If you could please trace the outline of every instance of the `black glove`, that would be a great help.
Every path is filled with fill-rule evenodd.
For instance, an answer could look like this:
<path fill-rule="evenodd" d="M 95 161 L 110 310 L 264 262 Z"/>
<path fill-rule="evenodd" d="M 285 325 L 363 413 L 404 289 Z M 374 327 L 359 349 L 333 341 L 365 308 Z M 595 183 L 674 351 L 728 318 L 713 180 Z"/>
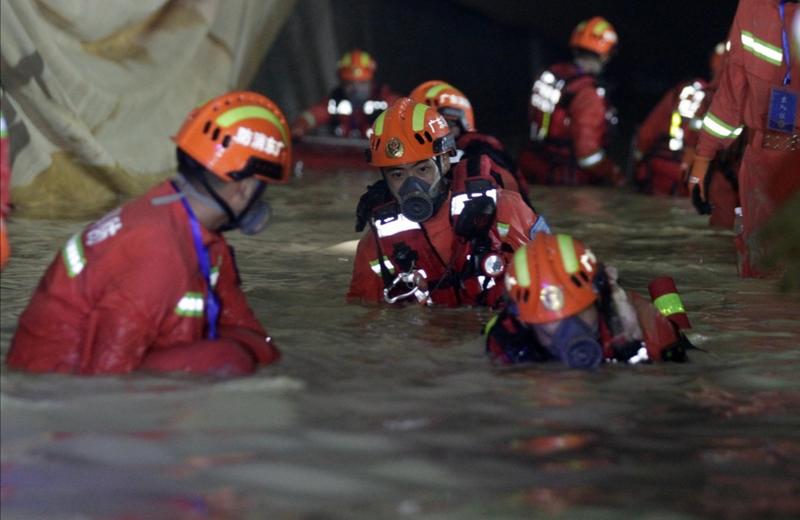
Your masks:
<path fill-rule="evenodd" d="M 708 201 L 703 199 L 700 193 L 699 185 L 695 184 L 691 194 L 692 202 L 699 215 L 710 215 L 712 211 L 712 205 Z"/>
<path fill-rule="evenodd" d="M 455 233 L 459 236 L 469 240 L 488 237 L 488 234 L 494 222 L 496 213 L 496 205 L 493 199 L 488 196 L 480 196 L 467 201 L 464 208 L 459 216 L 455 229 Z"/>
<path fill-rule="evenodd" d="M 362 232 L 371 217 L 372 212 L 375 208 L 392 200 L 392 195 L 385 181 L 382 179 L 367 187 L 367 191 L 360 197 L 356 211 L 356 217 L 355 232 Z"/>

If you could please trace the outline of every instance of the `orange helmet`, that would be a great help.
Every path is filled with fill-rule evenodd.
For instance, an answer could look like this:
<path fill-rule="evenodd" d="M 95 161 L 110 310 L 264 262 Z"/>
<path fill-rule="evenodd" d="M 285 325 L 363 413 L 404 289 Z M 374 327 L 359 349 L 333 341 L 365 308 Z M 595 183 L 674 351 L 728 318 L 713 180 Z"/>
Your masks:
<path fill-rule="evenodd" d="M 579 23 L 573 31 L 569 43 L 570 47 L 581 49 L 593 52 L 601 56 L 607 56 L 614 50 L 617 44 L 618 38 L 617 34 L 614 28 L 607 20 L 602 17 L 597 16 Z"/>
<path fill-rule="evenodd" d="M 531 324 L 542 324 L 572 316 L 584 310 L 598 298 L 592 283 L 597 270 L 597 261 L 593 253 L 584 244 L 568 235 L 554 235 L 538 233 L 533 240 L 517 250 L 506 275 L 505 284 L 507 293 L 516 305 L 519 319 L 523 322 Z"/>
<path fill-rule="evenodd" d="M 457 119 L 464 130 L 470 132 L 475 130 L 473 109 L 468 99 L 460 90 L 441 80 L 433 80 L 422 83 L 411 92 L 410 96 L 415 102 L 426 104 L 434 108 L 447 119 Z"/>
<path fill-rule="evenodd" d="M 369 81 L 373 79 L 376 67 L 376 63 L 369 53 L 359 49 L 355 49 L 344 54 L 338 62 L 338 73 L 342 81 Z"/>
<path fill-rule="evenodd" d="M 367 154 L 369 164 L 378 167 L 386 167 L 413 163 L 429 159 L 441 154 L 455 150 L 455 143 L 445 119 L 435 109 L 420 103 L 415 103 L 411 98 L 400 98 L 378 116 L 373 125 Z"/>
<path fill-rule="evenodd" d="M 172 139 L 178 147 L 208 170 L 225 181 L 239 180 L 251 175 L 268 182 L 288 182 L 291 160 L 291 140 L 286 119 L 280 109 L 269 99 L 258 93 L 241 91 L 224 94 L 209 101 L 192 111 L 187 117 L 179 131 Z"/>

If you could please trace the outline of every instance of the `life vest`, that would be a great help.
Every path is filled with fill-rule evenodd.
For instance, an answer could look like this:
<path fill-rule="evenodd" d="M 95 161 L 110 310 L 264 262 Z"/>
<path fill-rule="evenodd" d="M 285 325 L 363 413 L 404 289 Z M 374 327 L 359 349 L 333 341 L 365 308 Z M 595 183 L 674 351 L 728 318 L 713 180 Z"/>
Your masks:
<path fill-rule="evenodd" d="M 383 111 L 388 107 L 388 101 L 379 98 L 380 88 L 373 89 L 370 98 L 357 106 L 345 97 L 344 91 L 340 86 L 331 95 L 328 101 L 327 110 L 331 117 L 329 123 L 330 130 L 335 135 L 345 136 L 354 131 L 359 131 L 362 135 L 366 135 L 366 131 Z"/>

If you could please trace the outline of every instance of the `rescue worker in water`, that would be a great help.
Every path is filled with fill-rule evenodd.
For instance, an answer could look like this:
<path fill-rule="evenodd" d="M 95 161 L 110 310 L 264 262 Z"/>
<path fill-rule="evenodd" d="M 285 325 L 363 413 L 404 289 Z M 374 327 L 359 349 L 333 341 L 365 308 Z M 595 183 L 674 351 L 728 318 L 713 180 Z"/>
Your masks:
<path fill-rule="evenodd" d="M 299 138 L 312 132 L 321 130 L 338 137 L 350 137 L 361 138 L 365 137 L 368 129 L 382 111 L 386 109 L 391 102 L 399 97 L 386 85 L 376 84 L 374 78 L 377 64 L 370 54 L 360 49 L 355 49 L 344 54 L 339 61 L 337 66 L 340 83 L 328 97 L 303 112 L 291 125 L 292 137 Z"/>
<path fill-rule="evenodd" d="M 691 327 L 672 277 L 660 277 L 650 282 L 649 289 L 653 304 L 634 292 L 626 292 L 618 286 L 616 269 L 599 263 L 590 249 L 568 235 L 539 234 L 529 243 L 517 250 L 505 278 L 506 297 L 510 304 L 485 327 L 487 355 L 498 364 L 514 364 L 557 360 L 572 368 L 593 369 L 605 360 L 633 364 L 655 361 L 687 361 L 686 350 L 693 347 L 681 331 Z"/>
<path fill-rule="evenodd" d="M 368 208 L 370 228 L 358 243 L 348 298 L 372 302 L 394 302 L 410 301 L 451 306 L 464 305 L 496 305 L 503 288 L 497 283 L 512 252 L 527 241 L 538 230 L 546 230 L 546 223 L 538 217 L 522 200 L 519 193 L 499 188 L 488 170 L 448 178 L 451 156 L 455 151 L 455 143 L 444 118 L 431 107 L 402 97 L 375 121 L 367 153 L 369 164 L 379 168 L 393 199 L 389 203 Z"/>
<path fill-rule="evenodd" d="M 530 133 L 528 146 L 520 153 L 519 168 L 532 183 L 577 185 L 590 184 L 620 184 L 622 180 L 620 168 L 607 156 L 606 147 L 610 144 L 612 129 L 617 123 L 616 111 L 607 100 L 605 89 L 600 86 L 599 78 L 617 48 L 618 37 L 614 27 L 603 17 L 594 17 L 577 24 L 568 43 L 574 55 L 572 62 L 558 63 L 541 73 L 532 88 L 529 106 Z"/>
<path fill-rule="evenodd" d="M 141 369 L 165 372 L 177 371 L 221 375 L 243 375 L 279 359 L 279 351 L 250 308 L 241 289 L 233 253 L 220 232 L 237 228 L 247 235 L 259 232 L 265 225 L 270 212 L 262 195 L 268 183 L 287 182 L 291 160 L 289 127 L 280 109 L 269 99 L 253 92 L 234 92 L 217 97 L 191 112 L 174 138 L 179 166 L 177 176 L 152 188 L 149 192 L 113 211 L 70 238 L 48 268 L 21 318 L 6 359 L 9 368 L 38 372 L 57 372 L 77 374 L 119 374 Z"/>

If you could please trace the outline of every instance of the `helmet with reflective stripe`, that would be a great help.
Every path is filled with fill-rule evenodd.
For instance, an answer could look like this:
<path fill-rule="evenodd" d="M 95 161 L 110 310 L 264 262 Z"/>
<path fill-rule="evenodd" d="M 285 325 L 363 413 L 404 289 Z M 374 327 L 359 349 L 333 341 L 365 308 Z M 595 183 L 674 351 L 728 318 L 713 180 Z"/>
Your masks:
<path fill-rule="evenodd" d="M 606 56 L 615 50 L 618 40 L 618 36 L 614 28 L 605 18 L 597 16 L 579 23 L 573 31 L 569 43 L 570 47 L 593 52 L 601 56 Z"/>
<path fill-rule="evenodd" d="M 191 112 L 176 135 L 172 138 L 178 147 L 213 174 L 225 181 L 235 181 L 253 175 L 263 181 L 275 183 L 288 181 L 291 161 L 291 140 L 286 119 L 280 109 L 269 99 L 257 93 L 241 91 L 228 93 L 212 99 Z"/>
<path fill-rule="evenodd" d="M 373 124 L 367 156 L 369 164 L 378 167 L 384 167 L 408 164 L 432 158 L 455 150 L 455 143 L 446 121 L 436 110 L 424 104 L 416 103 L 411 98 L 400 98 L 378 117 Z"/>
<path fill-rule="evenodd" d="M 376 63 L 369 53 L 358 49 L 354 49 L 344 54 L 338 62 L 337 66 L 340 79 L 343 81 L 368 81 L 373 79 L 376 67 Z"/>
<path fill-rule="evenodd" d="M 426 104 L 434 108 L 448 120 L 457 120 L 465 132 L 475 130 L 473 109 L 468 99 L 460 90 L 441 80 L 432 80 L 423 83 L 415 88 L 409 96 L 416 102 Z"/>
<path fill-rule="evenodd" d="M 593 253 L 584 244 L 568 235 L 555 235 L 538 233 L 533 240 L 517 250 L 506 274 L 505 285 L 507 293 L 514 303 L 521 321 L 530 324 L 540 324 L 566 318 L 579 313 L 598 299 L 593 286 L 593 280 L 597 270 L 597 261 Z"/>

